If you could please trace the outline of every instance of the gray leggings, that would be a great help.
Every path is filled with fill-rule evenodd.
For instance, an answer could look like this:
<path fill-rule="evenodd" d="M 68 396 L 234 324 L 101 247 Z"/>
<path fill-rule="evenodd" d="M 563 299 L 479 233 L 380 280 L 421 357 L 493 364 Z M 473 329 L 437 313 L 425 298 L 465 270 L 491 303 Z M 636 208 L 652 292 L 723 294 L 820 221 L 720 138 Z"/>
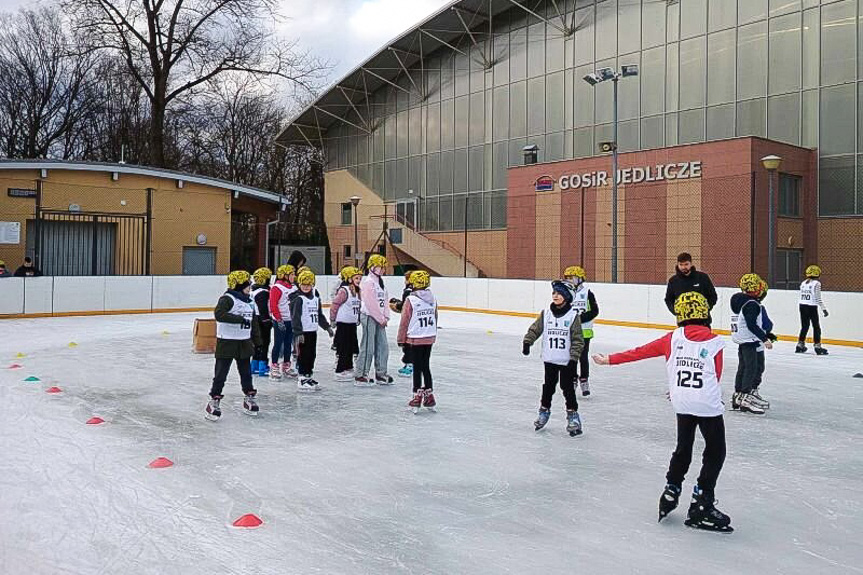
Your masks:
<path fill-rule="evenodd" d="M 368 377 L 371 367 L 372 361 L 374 361 L 376 378 L 387 375 L 387 367 L 389 351 L 386 329 L 365 313 L 360 316 L 360 324 L 362 328 L 362 336 L 359 348 L 359 352 L 355 367 L 355 377 Z"/>

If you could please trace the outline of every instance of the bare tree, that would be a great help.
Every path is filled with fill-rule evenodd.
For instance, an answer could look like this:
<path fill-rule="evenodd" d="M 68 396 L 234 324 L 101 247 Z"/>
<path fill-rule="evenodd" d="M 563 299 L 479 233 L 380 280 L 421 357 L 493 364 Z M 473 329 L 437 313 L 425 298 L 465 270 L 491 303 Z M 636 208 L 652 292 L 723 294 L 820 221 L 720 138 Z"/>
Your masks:
<path fill-rule="evenodd" d="M 73 155 L 76 144 L 75 134 L 79 125 L 93 110 L 95 105 L 94 92 L 96 81 L 93 71 L 99 60 L 94 54 L 82 53 L 68 33 L 59 10 L 56 6 L 47 6 L 36 10 L 23 9 L 15 14 L 3 14 L 0 18 L 0 150 L 9 157 L 37 158 L 52 155 L 67 158 Z"/>
<path fill-rule="evenodd" d="M 276 0 L 64 0 L 64 6 L 73 17 L 78 31 L 85 35 L 94 48 L 110 50 L 121 55 L 133 77 L 145 92 L 151 106 L 150 163 L 162 167 L 170 167 L 166 153 L 165 129 L 168 110 L 175 102 L 227 73 L 240 72 L 257 79 L 276 76 L 286 79 L 294 85 L 312 89 L 319 80 L 323 67 L 317 60 L 297 51 L 295 44 L 280 41 L 273 35 L 270 24 L 275 18 Z"/>

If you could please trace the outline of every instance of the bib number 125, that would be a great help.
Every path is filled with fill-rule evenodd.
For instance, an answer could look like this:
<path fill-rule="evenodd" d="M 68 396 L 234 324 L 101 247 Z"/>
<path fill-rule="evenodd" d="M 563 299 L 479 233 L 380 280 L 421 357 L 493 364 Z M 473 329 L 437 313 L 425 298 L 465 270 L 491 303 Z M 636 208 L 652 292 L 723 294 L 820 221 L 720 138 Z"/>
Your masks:
<path fill-rule="evenodd" d="M 686 370 L 677 371 L 677 386 L 682 387 L 689 387 L 695 389 L 703 388 L 702 372 L 698 371 L 693 372 Z"/>

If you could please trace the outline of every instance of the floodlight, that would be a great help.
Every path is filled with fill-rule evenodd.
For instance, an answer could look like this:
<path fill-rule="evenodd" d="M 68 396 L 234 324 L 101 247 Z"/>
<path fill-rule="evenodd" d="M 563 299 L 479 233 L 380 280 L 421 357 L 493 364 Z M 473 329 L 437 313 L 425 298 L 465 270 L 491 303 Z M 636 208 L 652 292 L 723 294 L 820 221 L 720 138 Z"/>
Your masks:
<path fill-rule="evenodd" d="M 621 68 L 621 75 L 624 77 L 637 76 L 639 72 L 639 68 L 638 65 L 623 65 Z"/>
<path fill-rule="evenodd" d="M 594 73 L 590 73 L 583 77 L 584 81 L 593 86 L 597 84 L 603 80 Z"/>
<path fill-rule="evenodd" d="M 596 74 L 600 77 L 601 81 L 610 80 L 614 79 L 616 76 L 616 71 L 612 68 L 602 68 L 597 70 Z"/>

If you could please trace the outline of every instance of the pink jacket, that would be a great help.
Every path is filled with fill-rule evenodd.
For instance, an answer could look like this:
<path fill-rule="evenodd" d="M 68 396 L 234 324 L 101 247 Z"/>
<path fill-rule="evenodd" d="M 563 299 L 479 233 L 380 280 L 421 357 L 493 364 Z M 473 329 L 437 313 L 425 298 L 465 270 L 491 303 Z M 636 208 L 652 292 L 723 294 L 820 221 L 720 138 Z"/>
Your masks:
<path fill-rule="evenodd" d="M 407 337 L 407 332 L 413 312 L 410 298 L 405 298 L 402 309 L 400 323 L 397 338 L 397 343 L 401 345 L 406 343 L 409 345 L 431 345 L 435 343 L 437 337 L 417 338 L 411 338 Z M 412 293 L 428 302 L 435 301 L 430 291 L 426 290 L 419 290 Z M 436 309 L 435 318 L 437 322 L 438 313 Z"/>
<path fill-rule="evenodd" d="M 390 319 L 390 312 L 387 301 L 388 295 L 384 288 L 384 293 L 385 301 L 382 309 L 376 295 L 376 291 L 379 287 L 378 282 L 382 281 L 380 277 L 370 272 L 362 279 L 360 287 L 361 300 L 370 317 L 381 326 Z"/>

